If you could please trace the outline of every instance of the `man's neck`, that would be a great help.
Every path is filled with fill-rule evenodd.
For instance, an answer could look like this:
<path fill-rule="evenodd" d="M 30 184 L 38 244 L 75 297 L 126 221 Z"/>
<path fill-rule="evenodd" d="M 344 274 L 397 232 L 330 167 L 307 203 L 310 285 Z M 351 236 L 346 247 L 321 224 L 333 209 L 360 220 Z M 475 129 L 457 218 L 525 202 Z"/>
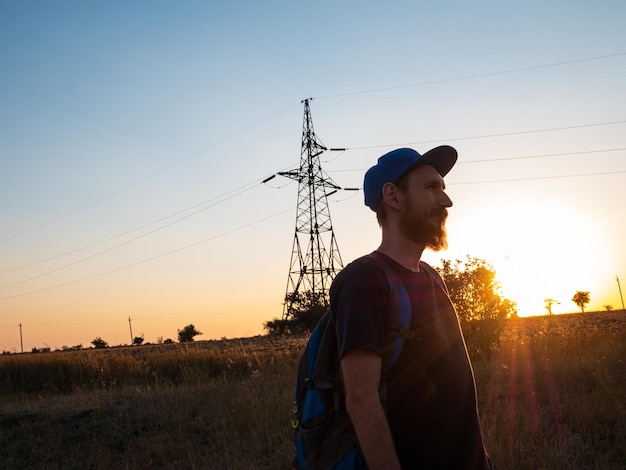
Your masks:
<path fill-rule="evenodd" d="M 403 238 L 389 237 L 383 236 L 382 242 L 378 249 L 378 251 L 388 256 L 410 271 L 419 272 L 420 268 L 419 266 L 421 257 L 425 247 L 422 246 L 409 241 Z"/>

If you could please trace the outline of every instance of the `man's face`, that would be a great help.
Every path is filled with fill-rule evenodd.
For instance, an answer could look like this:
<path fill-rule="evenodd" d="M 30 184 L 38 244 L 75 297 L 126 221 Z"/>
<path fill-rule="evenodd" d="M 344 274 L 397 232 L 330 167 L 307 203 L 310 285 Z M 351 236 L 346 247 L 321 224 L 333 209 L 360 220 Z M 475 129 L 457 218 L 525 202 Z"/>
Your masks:
<path fill-rule="evenodd" d="M 425 165 L 416 168 L 406 175 L 404 183 L 400 188 L 400 195 L 402 202 L 400 214 L 400 228 L 404 236 L 410 240 L 423 246 L 437 251 L 447 248 L 447 236 L 445 228 L 445 223 L 447 216 L 447 208 L 452 206 L 452 202 L 445 192 L 445 184 L 441 176 L 431 165 Z"/>

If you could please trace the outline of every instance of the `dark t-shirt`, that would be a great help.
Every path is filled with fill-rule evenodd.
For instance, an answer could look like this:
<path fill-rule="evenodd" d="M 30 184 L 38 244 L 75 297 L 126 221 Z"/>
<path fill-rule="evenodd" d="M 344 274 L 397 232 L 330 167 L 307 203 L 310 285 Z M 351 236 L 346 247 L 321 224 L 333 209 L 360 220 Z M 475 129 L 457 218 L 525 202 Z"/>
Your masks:
<path fill-rule="evenodd" d="M 482 440 L 477 411 L 475 389 L 473 374 L 456 314 L 438 274 L 422 261 L 419 274 L 408 270 L 390 258 L 385 257 L 389 265 L 396 273 L 409 293 L 412 309 L 411 327 L 413 341 L 407 341 L 397 362 L 388 373 L 388 418 L 397 454 L 403 468 L 454 469 L 489 469 Z M 337 339 L 340 357 L 351 349 L 368 349 L 382 354 L 386 333 L 390 325 L 388 315 L 391 295 L 388 276 L 379 263 L 367 257 L 362 257 L 349 264 L 338 274 L 331 288 L 331 306 L 336 318 Z"/>

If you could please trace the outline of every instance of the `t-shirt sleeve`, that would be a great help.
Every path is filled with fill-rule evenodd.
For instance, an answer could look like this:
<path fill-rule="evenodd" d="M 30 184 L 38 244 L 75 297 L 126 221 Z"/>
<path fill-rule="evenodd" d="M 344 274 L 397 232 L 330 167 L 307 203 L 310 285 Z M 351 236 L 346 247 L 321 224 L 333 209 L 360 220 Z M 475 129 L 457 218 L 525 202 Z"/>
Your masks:
<path fill-rule="evenodd" d="M 386 275 L 374 269 L 366 270 L 355 270 L 341 277 L 331 291 L 331 306 L 335 319 L 339 356 L 342 357 L 348 350 L 361 349 L 371 350 L 381 354 L 388 320 L 387 310 L 388 311 L 390 291 Z"/>

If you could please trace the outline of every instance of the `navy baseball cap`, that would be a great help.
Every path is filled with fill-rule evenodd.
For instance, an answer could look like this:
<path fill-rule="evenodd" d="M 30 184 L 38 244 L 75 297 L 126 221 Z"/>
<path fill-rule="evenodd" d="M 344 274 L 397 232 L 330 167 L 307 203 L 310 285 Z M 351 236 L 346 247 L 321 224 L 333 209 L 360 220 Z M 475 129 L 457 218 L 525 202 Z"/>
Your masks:
<path fill-rule="evenodd" d="M 397 181 L 400 177 L 418 166 L 429 165 L 433 166 L 442 177 L 448 173 L 457 161 L 457 152 L 453 147 L 444 145 L 434 148 L 422 155 L 413 149 L 407 148 L 396 149 L 380 157 L 377 163 L 366 172 L 364 179 L 364 186 L 365 205 L 376 211 L 382 199 L 382 189 L 385 184 Z"/>

